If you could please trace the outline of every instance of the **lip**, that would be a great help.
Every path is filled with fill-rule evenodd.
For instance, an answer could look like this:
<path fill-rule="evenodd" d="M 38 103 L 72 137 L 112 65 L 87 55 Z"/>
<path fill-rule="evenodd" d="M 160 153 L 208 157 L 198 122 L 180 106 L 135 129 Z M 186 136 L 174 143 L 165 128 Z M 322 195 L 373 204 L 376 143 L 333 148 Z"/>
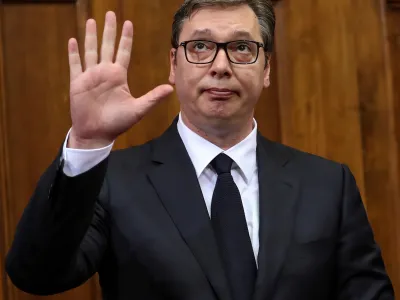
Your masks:
<path fill-rule="evenodd" d="M 223 88 L 209 88 L 204 90 L 204 92 L 206 92 L 210 95 L 217 98 L 229 98 L 235 94 L 236 94 L 236 92 L 232 90 Z"/>

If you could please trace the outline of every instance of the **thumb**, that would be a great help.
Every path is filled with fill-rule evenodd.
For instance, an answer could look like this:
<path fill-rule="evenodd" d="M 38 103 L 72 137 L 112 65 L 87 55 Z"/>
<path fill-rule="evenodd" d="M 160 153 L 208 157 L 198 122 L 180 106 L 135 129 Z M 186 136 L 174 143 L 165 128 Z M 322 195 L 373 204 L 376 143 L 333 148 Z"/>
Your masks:
<path fill-rule="evenodd" d="M 166 84 L 158 86 L 144 95 L 139 98 L 135 99 L 134 104 L 135 102 L 135 109 L 134 107 L 135 112 L 143 116 L 145 114 L 154 106 L 173 92 L 174 88 L 171 85 Z"/>
<path fill-rule="evenodd" d="M 163 85 L 157 86 L 157 87 L 150 91 L 149 92 L 138 99 L 137 100 L 145 102 L 150 102 L 151 104 L 149 105 L 152 105 L 158 102 L 173 92 L 173 88 L 171 85 L 165 84 Z"/>

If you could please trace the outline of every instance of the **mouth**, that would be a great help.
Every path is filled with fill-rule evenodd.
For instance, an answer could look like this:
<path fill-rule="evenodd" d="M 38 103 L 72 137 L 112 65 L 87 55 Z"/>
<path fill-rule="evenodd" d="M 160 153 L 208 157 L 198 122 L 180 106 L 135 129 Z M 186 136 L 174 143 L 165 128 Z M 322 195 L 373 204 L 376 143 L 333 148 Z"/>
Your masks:
<path fill-rule="evenodd" d="M 220 100 L 228 99 L 237 94 L 238 93 L 230 89 L 220 88 L 209 88 L 207 89 L 203 89 L 203 93 L 204 92 L 208 94 L 213 98 L 217 98 L 215 99 Z"/>

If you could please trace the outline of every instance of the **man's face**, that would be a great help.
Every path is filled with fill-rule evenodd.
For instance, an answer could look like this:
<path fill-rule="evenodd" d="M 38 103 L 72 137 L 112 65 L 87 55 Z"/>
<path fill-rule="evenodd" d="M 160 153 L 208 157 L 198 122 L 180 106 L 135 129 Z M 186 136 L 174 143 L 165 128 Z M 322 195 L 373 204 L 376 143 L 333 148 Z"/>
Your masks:
<path fill-rule="evenodd" d="M 233 125 L 240 126 L 252 119 L 255 105 L 263 88 L 269 86 L 269 65 L 265 68 L 266 60 L 264 50 L 260 48 L 257 61 L 253 64 L 241 65 L 231 63 L 223 49 L 219 49 L 218 53 L 214 61 L 208 64 L 191 64 L 186 60 L 184 47 L 180 46 L 177 50 L 172 49 L 170 57 L 171 61 L 170 83 L 175 85 L 181 107 L 182 114 L 191 124 L 200 129 L 211 126 L 220 126 Z M 197 11 L 184 23 L 180 37 L 179 43 L 190 40 L 208 40 L 216 42 L 226 42 L 236 40 L 248 40 L 262 42 L 260 27 L 256 15 L 248 5 L 240 5 L 226 8 L 216 7 L 203 8 Z M 203 50 L 205 45 L 197 45 L 195 49 Z"/>

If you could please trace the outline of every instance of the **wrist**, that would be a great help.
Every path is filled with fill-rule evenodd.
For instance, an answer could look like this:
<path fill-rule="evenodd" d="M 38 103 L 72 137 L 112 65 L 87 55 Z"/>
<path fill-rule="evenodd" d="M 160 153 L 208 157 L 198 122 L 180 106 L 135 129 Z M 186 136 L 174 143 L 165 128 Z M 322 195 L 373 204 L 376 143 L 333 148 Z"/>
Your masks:
<path fill-rule="evenodd" d="M 92 149 L 98 149 L 106 147 L 113 143 L 113 140 L 98 138 L 84 138 L 77 136 L 72 128 L 69 135 L 66 147 L 68 148 L 77 149 L 89 150 Z"/>

